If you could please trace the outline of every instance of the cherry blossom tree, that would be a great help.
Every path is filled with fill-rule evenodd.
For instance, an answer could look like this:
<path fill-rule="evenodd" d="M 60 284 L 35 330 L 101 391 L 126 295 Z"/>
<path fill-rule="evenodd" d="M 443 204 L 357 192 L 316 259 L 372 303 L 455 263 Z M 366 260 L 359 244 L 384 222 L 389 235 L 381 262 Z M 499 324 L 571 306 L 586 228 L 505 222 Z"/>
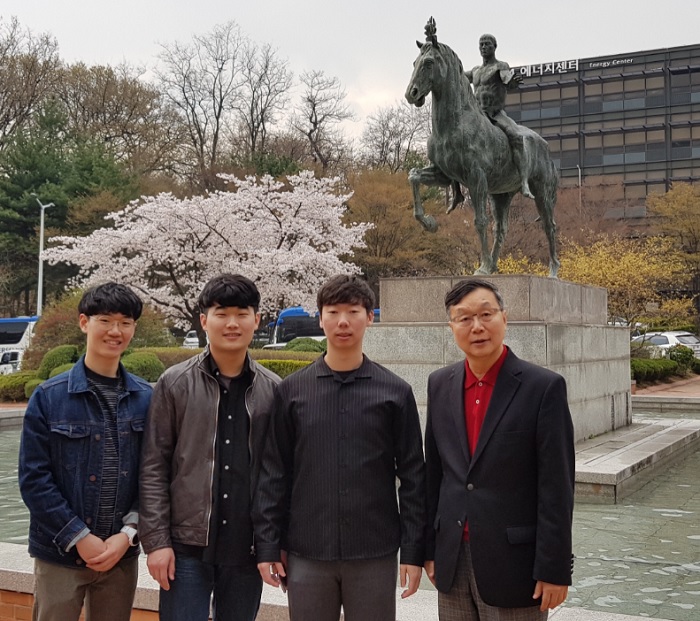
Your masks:
<path fill-rule="evenodd" d="M 240 179 L 229 175 L 222 176 L 233 189 L 184 199 L 166 193 L 134 201 L 124 209 L 105 216 L 114 224 L 97 230 L 85 237 L 55 237 L 50 240 L 55 246 L 45 251 L 45 258 L 52 263 L 65 262 L 79 267 L 79 274 L 71 285 L 87 286 L 110 279 L 127 283 L 142 294 L 143 298 L 170 317 L 182 328 L 200 327 L 196 299 L 205 282 L 215 275 L 226 272 L 240 273 L 252 279 L 262 292 L 262 311 L 274 311 L 285 306 L 300 305 L 312 310 L 315 305 L 315 294 L 321 283 L 334 274 L 360 272 L 358 267 L 340 258 L 352 254 L 354 248 L 364 247 L 363 237 L 370 224 L 342 224 L 342 218 L 350 195 L 339 191 L 339 179 L 316 178 L 309 170 L 288 178 L 286 184 L 269 177 Z"/>

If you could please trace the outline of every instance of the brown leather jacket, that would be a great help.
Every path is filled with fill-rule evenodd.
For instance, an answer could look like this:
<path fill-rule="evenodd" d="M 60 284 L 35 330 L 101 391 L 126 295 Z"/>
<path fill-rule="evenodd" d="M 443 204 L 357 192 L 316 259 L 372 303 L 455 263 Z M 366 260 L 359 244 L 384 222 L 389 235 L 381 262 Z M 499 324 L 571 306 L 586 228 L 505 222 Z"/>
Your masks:
<path fill-rule="evenodd" d="M 214 474 L 219 395 L 219 384 L 208 370 L 207 358 L 210 354 L 208 347 L 200 354 L 168 369 L 160 378 L 153 392 L 145 430 L 140 470 L 139 537 L 146 553 L 178 543 L 188 545 L 204 546 L 208 544 Z M 250 418 L 251 496 L 257 484 L 263 448 L 274 403 L 274 386 L 281 380 L 278 376 L 249 358 L 248 363 L 254 378 L 245 395 L 246 408 Z"/>

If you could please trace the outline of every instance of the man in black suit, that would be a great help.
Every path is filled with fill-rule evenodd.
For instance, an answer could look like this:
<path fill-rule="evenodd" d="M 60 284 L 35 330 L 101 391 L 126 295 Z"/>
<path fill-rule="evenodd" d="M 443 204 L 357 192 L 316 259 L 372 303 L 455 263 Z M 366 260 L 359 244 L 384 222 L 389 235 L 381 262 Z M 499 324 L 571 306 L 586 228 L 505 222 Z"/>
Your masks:
<path fill-rule="evenodd" d="M 446 296 L 445 303 L 456 344 L 466 354 L 466 360 L 436 371 L 429 376 L 426 439 L 428 537 L 425 570 L 438 591 L 440 621 L 540 621 L 566 598 L 572 572 L 571 533 L 574 486 L 573 426 L 567 401 L 565 380 L 558 374 L 519 359 L 504 343 L 507 321 L 502 296 L 491 282 L 474 278 L 459 282 Z"/>

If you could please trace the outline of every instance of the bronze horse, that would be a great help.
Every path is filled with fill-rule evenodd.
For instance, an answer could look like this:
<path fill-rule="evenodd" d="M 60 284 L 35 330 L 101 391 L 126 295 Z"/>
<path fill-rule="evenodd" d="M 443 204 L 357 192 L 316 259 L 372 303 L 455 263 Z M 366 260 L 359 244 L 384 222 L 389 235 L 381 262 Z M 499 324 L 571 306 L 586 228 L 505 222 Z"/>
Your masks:
<path fill-rule="evenodd" d="M 412 169 L 409 174 L 414 200 L 414 217 L 431 233 L 438 229 L 434 218 L 424 213 L 418 185 L 452 186 L 454 197 L 448 213 L 462 200 L 460 184 L 468 188 L 475 214 L 475 226 L 481 242 L 481 262 L 476 274 L 489 274 L 497 272 L 499 254 L 507 231 L 509 209 L 513 196 L 521 190 L 520 177 L 514 163 L 508 138 L 502 130 L 495 126 L 481 109 L 460 60 L 451 48 L 437 41 L 433 18 L 426 27 L 427 41 L 423 44 L 416 42 L 420 50 L 405 96 L 409 103 L 421 107 L 428 93 L 432 93 L 432 132 L 428 142 L 429 167 L 421 169 Z M 556 227 L 553 217 L 558 179 L 546 141 L 534 131 L 521 127 L 527 156 L 527 178 L 548 240 L 549 252 L 549 276 L 556 278 L 559 266 L 556 248 Z M 491 197 L 494 220 L 492 249 L 488 249 L 488 196 Z"/>

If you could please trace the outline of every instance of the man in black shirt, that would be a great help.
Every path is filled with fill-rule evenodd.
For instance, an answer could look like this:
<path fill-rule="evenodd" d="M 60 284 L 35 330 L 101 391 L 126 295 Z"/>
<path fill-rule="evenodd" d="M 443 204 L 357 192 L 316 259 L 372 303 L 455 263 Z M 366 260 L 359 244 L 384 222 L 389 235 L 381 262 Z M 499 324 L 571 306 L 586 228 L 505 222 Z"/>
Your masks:
<path fill-rule="evenodd" d="M 141 475 L 140 502 L 143 518 L 138 527 L 151 576 L 160 584 L 160 619 L 166 621 L 207 621 L 213 592 L 214 621 L 254 621 L 259 607 L 262 584 L 256 565 L 250 509 L 251 495 L 259 469 L 259 457 L 266 437 L 273 400 L 273 387 L 280 379 L 251 359 L 246 352 L 261 318 L 258 312 L 260 296 L 255 284 L 241 275 L 224 274 L 208 281 L 199 297 L 200 321 L 210 343 L 202 353 L 167 370 L 157 384 L 147 421 Z"/>
<path fill-rule="evenodd" d="M 413 594 L 419 586 L 424 543 L 424 465 L 419 417 L 411 388 L 405 381 L 362 355 L 364 331 L 373 322 L 374 294 L 365 282 L 353 276 L 336 276 L 322 287 L 317 298 L 320 322 L 328 341 L 327 354 L 279 384 L 270 437 L 265 449 L 261 476 L 254 503 L 253 518 L 260 575 L 274 587 L 287 581 L 291 621 L 338 621 L 342 604 L 346 621 L 394 621 L 396 606 L 396 552 L 400 549 L 400 579 L 404 598 Z M 397 504 L 396 478 L 400 481 Z"/>

